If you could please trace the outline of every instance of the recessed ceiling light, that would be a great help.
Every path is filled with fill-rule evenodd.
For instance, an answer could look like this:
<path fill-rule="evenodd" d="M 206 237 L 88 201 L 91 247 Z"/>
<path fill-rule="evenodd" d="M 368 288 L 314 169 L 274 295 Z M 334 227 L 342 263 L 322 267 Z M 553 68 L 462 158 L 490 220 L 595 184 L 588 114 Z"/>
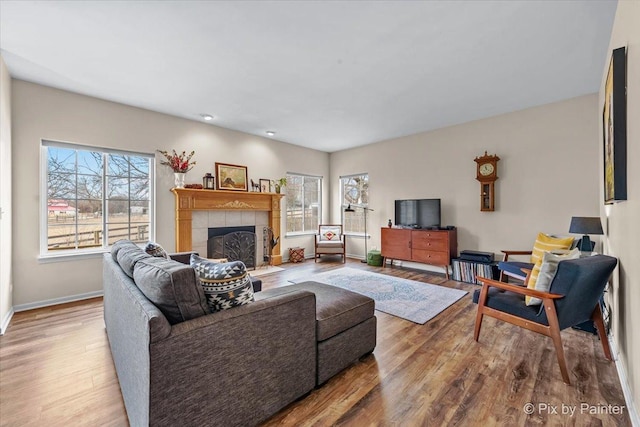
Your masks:
<path fill-rule="evenodd" d="M 277 133 L 274 131 L 266 131 L 266 134 L 269 136 L 273 136 Z"/>
<path fill-rule="evenodd" d="M 209 114 L 201 114 L 201 117 L 206 121 L 211 121 L 213 118 L 213 116 Z"/>

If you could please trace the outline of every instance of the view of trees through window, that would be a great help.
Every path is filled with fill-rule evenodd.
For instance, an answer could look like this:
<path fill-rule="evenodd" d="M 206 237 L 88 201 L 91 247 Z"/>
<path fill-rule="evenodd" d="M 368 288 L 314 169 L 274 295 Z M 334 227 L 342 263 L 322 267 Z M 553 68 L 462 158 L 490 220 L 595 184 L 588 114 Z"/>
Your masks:
<path fill-rule="evenodd" d="M 112 152 L 103 152 L 97 149 L 80 149 L 60 144 L 44 142 L 47 161 L 46 179 L 47 187 L 47 251 L 106 247 L 123 238 L 138 242 L 146 242 L 150 237 L 151 225 L 150 221 L 152 204 L 151 195 L 151 170 L 153 157 L 149 156 Z"/>
<path fill-rule="evenodd" d="M 340 178 L 342 203 L 346 207 L 351 204 L 355 212 L 348 212 L 346 214 L 342 208 L 344 233 L 364 233 L 364 221 L 365 217 L 363 209 L 358 208 L 358 206 L 368 206 L 369 200 L 369 179 L 368 174 L 361 174 L 359 175 L 345 176 Z"/>
<path fill-rule="evenodd" d="M 318 177 L 293 174 L 287 174 L 286 199 L 287 208 L 286 213 L 287 233 L 304 232 L 317 232 L 320 221 L 321 213 L 321 188 L 322 178 Z"/>

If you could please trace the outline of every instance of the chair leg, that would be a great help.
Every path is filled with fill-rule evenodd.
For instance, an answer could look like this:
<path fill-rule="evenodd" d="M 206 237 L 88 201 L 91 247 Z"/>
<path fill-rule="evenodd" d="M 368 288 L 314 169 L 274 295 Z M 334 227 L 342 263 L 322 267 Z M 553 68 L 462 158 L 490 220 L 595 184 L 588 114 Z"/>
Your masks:
<path fill-rule="evenodd" d="M 592 316 L 592 320 L 594 321 L 600 340 L 602 344 L 604 353 L 606 358 L 611 361 L 612 357 L 608 340 L 605 329 L 603 317 L 601 307 L 599 302 L 594 309 Z"/>
<path fill-rule="evenodd" d="M 549 323 L 550 331 L 550 335 L 553 341 L 555 348 L 559 365 L 563 380 L 566 384 L 570 384 L 570 381 L 566 364 L 566 362 L 562 344 L 557 314 L 553 300 L 549 299 L 544 299 L 543 302 Z"/>
<path fill-rule="evenodd" d="M 483 318 L 483 309 L 486 303 L 487 296 L 488 292 L 488 286 L 483 285 L 480 294 L 478 302 L 478 308 L 475 325 L 474 332 L 474 340 L 477 342 L 479 338 L 479 335 Z"/>

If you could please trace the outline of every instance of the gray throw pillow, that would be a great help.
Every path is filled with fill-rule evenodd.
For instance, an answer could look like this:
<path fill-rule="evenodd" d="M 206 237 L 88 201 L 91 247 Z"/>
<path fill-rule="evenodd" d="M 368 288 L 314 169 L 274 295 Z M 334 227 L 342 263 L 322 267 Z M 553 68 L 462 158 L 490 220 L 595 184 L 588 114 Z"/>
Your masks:
<path fill-rule="evenodd" d="M 208 308 L 203 291 L 198 282 L 194 269 L 187 265 L 160 257 L 153 257 L 146 254 L 147 258 L 139 261 L 134 265 L 133 277 L 137 286 L 144 294 L 165 316 L 170 323 L 174 324 L 209 314 Z"/>
<path fill-rule="evenodd" d="M 557 271 L 559 262 L 566 260 L 578 259 L 580 255 L 580 251 L 576 248 L 564 254 L 555 254 L 551 252 L 544 252 L 540 269 L 537 280 L 535 284 L 535 289 L 544 292 L 548 292 Z M 525 304 L 529 306 L 534 305 L 542 305 L 542 300 L 531 296 L 529 302 Z"/>
<path fill-rule="evenodd" d="M 254 301 L 254 294 L 253 289 L 249 275 L 243 262 L 237 261 L 222 263 L 217 263 L 193 254 L 192 253 L 190 261 L 191 266 L 195 269 L 197 275 L 204 292 L 210 311 L 215 312 L 247 304 Z"/>

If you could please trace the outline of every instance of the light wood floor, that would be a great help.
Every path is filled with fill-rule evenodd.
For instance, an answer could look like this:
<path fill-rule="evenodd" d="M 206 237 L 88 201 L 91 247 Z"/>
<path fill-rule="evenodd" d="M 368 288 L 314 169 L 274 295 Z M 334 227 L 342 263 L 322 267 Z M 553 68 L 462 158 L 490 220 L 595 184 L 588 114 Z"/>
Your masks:
<path fill-rule="evenodd" d="M 580 405 L 626 405 L 614 364 L 605 360 L 597 337 L 579 331 L 565 330 L 562 334 L 572 385 L 565 385 L 562 381 L 551 339 L 489 318 L 485 319 L 479 343 L 472 341 L 475 308 L 470 295 L 477 286 L 445 280 L 443 276 L 404 268 L 376 268 L 348 260 L 347 266 L 470 291 L 468 295 L 423 326 L 378 311 L 378 341 L 374 353 L 336 376 L 323 386 L 284 409 L 266 422 L 267 426 L 363 426 L 518 425 L 621 426 L 631 425 L 626 410 L 620 415 L 583 413 Z M 89 300 L 15 314 L 6 334 L 0 338 L 0 426 L 127 426 L 127 418 L 110 352 L 103 322 L 102 299 Z M 298 264 L 285 264 L 285 271 L 261 277 L 264 289 L 287 285 L 290 279 L 313 278 L 313 273 L 343 267 L 330 259 L 316 264 L 311 260 Z M 528 402 L 534 404 L 534 413 L 528 416 L 523 409 Z M 577 408 L 573 416 L 561 412 Z"/>

